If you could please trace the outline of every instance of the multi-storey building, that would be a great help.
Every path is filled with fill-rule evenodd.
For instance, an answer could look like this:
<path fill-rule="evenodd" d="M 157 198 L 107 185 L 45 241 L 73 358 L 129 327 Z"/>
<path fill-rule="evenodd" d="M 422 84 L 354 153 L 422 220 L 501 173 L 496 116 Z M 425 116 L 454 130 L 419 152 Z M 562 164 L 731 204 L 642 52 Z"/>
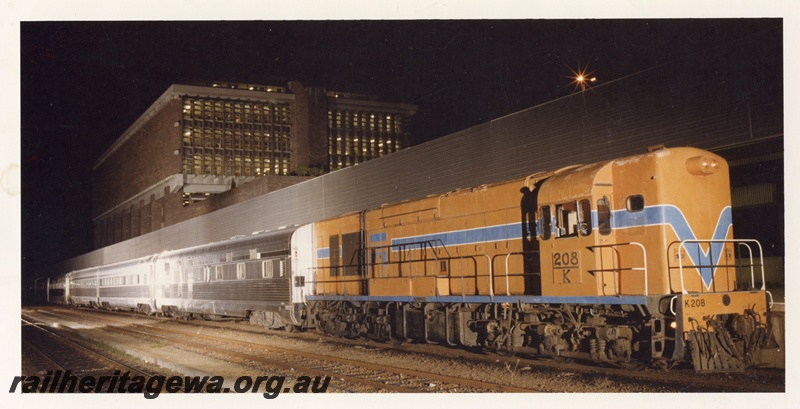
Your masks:
<path fill-rule="evenodd" d="M 407 114 L 399 110 L 388 110 L 377 104 L 370 104 L 366 98 L 356 96 L 352 94 L 329 93 L 328 97 L 333 97 L 333 103 L 329 104 L 329 109 L 327 113 L 328 168 L 332 170 L 343 168 L 363 162 L 367 160 L 400 150 L 405 144 Z"/>
<path fill-rule="evenodd" d="M 414 105 L 384 102 L 373 96 L 328 91 L 318 87 L 306 87 L 293 80 L 287 87 L 229 83 L 172 86 L 94 163 L 93 218 L 96 248 L 122 241 L 306 179 L 326 172 L 347 167 L 400 150 L 408 144 L 410 134 L 408 128 L 409 120 L 416 110 Z M 230 192 L 217 198 L 212 195 Z"/>

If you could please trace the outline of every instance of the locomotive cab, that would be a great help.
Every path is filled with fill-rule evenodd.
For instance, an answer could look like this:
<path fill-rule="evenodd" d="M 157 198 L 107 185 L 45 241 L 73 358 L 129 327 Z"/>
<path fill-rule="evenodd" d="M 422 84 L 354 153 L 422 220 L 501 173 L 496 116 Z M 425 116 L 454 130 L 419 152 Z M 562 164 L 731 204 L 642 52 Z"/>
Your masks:
<path fill-rule="evenodd" d="M 689 358 L 698 370 L 739 369 L 749 360 L 749 354 L 763 345 L 767 333 L 768 311 L 760 249 L 754 240 L 733 240 L 728 170 L 725 160 L 706 151 L 690 148 L 676 148 L 573 169 L 558 173 L 542 184 L 539 214 L 543 290 L 545 294 L 585 297 L 644 297 L 647 308 L 653 358 L 681 359 Z M 741 275 L 762 284 L 761 290 L 737 291 Z"/>

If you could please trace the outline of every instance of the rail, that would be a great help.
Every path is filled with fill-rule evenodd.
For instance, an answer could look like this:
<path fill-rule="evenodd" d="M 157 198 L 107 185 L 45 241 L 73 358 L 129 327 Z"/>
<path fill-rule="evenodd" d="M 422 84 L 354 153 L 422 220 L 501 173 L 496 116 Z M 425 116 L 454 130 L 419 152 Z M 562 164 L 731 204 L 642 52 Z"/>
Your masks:
<path fill-rule="evenodd" d="M 749 239 L 736 239 L 730 240 L 727 239 L 723 240 L 683 240 L 679 243 L 678 250 L 679 259 L 681 260 L 678 267 L 682 294 L 689 294 L 685 287 L 684 272 L 684 267 L 697 269 L 699 271 L 703 269 L 734 268 L 738 271 L 743 268 L 749 268 L 751 281 L 750 282 L 751 286 L 755 286 L 755 268 L 759 267 L 761 271 L 761 290 L 766 291 L 765 281 L 765 277 L 762 247 L 757 240 Z M 741 265 L 738 261 L 734 265 L 726 264 L 716 264 L 713 262 L 714 258 L 714 246 L 715 242 L 723 245 L 719 247 L 720 254 L 716 257 L 721 257 L 722 253 L 726 248 L 725 244 L 733 244 L 740 248 L 746 249 L 748 253 L 749 264 L 746 266 Z M 696 244 L 697 260 L 697 264 L 684 265 L 681 249 L 689 255 L 689 249 L 686 244 Z M 758 249 L 758 253 L 759 263 L 755 265 L 753 249 L 750 244 L 755 244 Z M 701 254 L 702 248 L 701 244 L 708 244 L 708 248 L 707 255 Z M 709 260 L 708 264 L 700 263 L 705 259 Z M 734 256 L 737 261 L 742 258 Z M 712 283 L 714 274 L 712 270 Z"/>

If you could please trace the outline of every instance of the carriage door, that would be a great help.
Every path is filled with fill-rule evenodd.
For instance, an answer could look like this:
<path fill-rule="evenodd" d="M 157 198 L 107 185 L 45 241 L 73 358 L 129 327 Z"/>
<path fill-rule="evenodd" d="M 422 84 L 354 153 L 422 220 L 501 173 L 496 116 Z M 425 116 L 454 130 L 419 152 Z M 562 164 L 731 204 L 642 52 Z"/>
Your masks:
<path fill-rule="evenodd" d="M 314 225 L 310 224 L 301 227 L 292 234 L 290 244 L 291 254 L 292 298 L 292 303 L 300 303 L 305 301 L 305 295 L 313 294 L 317 263 L 316 252 L 313 246 L 315 234 L 314 229 Z"/>
<path fill-rule="evenodd" d="M 619 273 L 620 263 L 618 250 L 615 246 L 616 238 L 612 228 L 613 224 L 612 212 L 613 214 L 612 191 L 611 184 L 600 184 L 596 183 L 594 191 L 593 215 L 594 235 L 594 245 L 593 249 L 595 265 L 594 270 L 598 288 L 598 295 L 617 295 L 619 291 Z"/>

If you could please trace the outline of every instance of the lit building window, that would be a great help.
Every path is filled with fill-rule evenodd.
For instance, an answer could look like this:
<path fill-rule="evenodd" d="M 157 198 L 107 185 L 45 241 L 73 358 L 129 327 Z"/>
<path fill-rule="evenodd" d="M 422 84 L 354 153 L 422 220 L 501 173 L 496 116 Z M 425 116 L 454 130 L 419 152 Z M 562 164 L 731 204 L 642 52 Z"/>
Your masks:
<path fill-rule="evenodd" d="M 288 136 L 291 134 L 291 113 L 289 104 L 272 102 L 256 103 L 245 101 L 218 100 L 211 98 L 186 98 L 183 103 L 183 126 L 182 131 L 184 147 L 193 147 L 197 152 L 184 151 L 183 170 L 185 174 L 211 174 L 225 176 L 258 176 L 270 174 L 272 169 L 277 174 L 288 174 L 288 160 L 283 164 L 274 159 L 282 158 L 291 148 Z M 226 88 L 232 85 L 223 84 Z"/>

